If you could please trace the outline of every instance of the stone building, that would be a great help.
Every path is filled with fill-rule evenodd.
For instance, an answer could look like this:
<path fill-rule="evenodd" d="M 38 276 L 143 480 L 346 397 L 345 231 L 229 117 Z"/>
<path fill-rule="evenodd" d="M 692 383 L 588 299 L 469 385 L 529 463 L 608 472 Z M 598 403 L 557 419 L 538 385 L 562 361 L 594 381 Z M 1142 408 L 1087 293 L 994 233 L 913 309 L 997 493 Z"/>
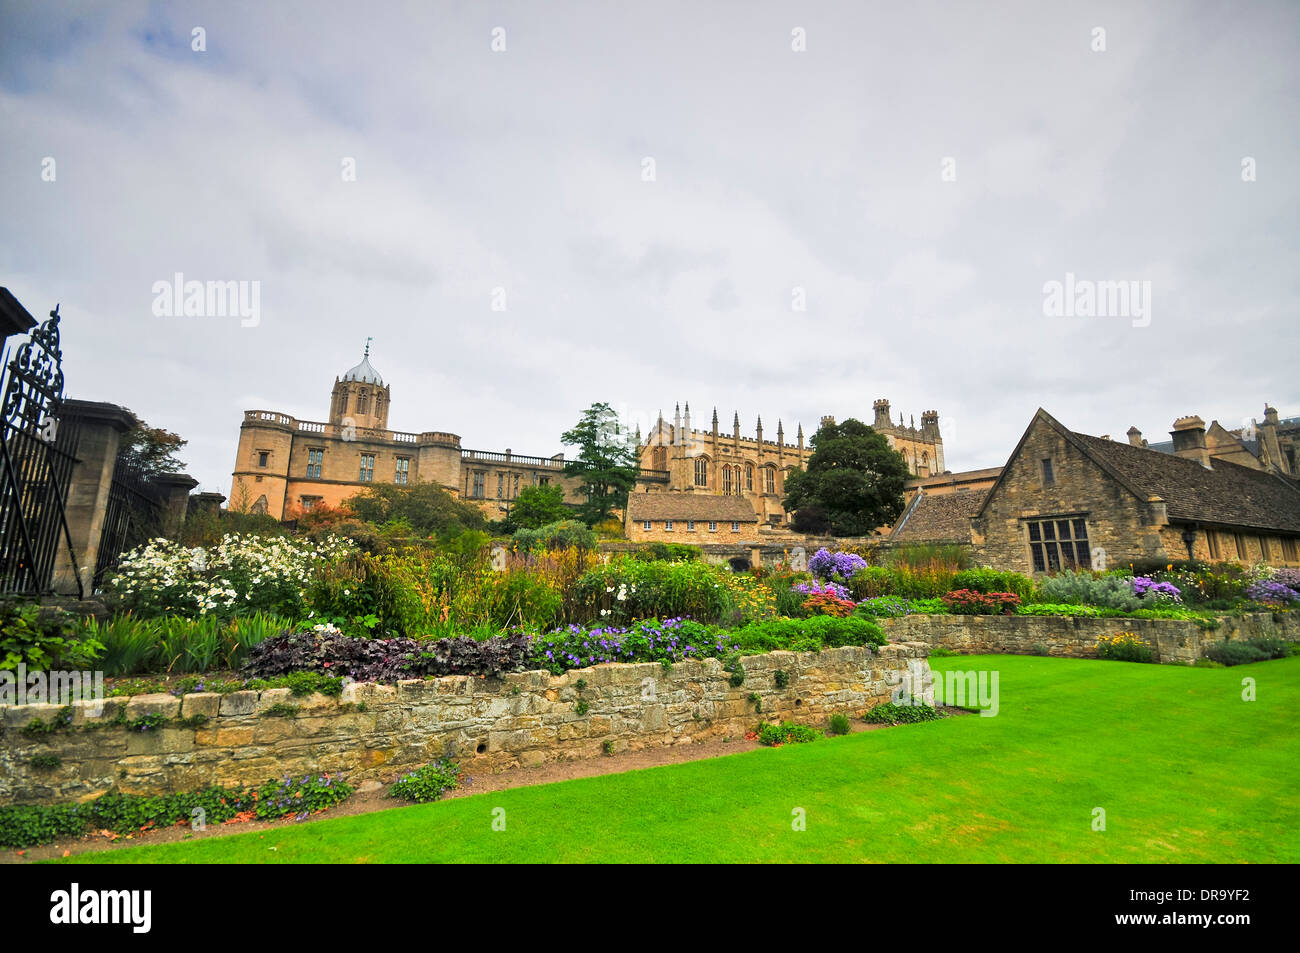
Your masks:
<path fill-rule="evenodd" d="M 1300 483 L 1277 470 L 1242 465 L 1210 454 L 1201 418 L 1181 418 L 1171 431 L 1173 453 L 1165 453 L 1131 440 L 1125 443 L 1070 431 L 1047 412 L 1039 408 L 996 481 L 972 517 L 972 542 L 980 561 L 996 568 L 1047 573 L 1070 567 L 1101 568 L 1142 560 L 1195 559 L 1300 566 Z"/>
<path fill-rule="evenodd" d="M 661 493 L 742 498 L 750 505 L 758 525 L 771 528 L 786 527 L 791 519 L 782 506 L 786 479 L 792 470 L 805 468 L 813 448 L 806 446 L 802 425 L 797 425 L 794 443 L 787 442 L 782 422 L 778 419 L 775 441 L 765 439 L 761 417 L 757 418 L 754 436 L 742 436 L 738 412 L 733 415 L 731 433 L 720 432 L 716 407 L 708 430 L 693 429 L 689 401 L 683 410 L 679 404 L 670 423 L 661 414 L 649 433 L 638 444 L 638 464 L 641 469 L 636 495 Z M 944 471 L 943 444 L 936 411 L 923 412 L 920 428 L 891 420 L 889 401 L 875 400 L 873 426 L 906 461 L 910 473 L 922 479 Z M 634 532 L 637 521 L 628 516 L 629 533 Z M 824 416 L 821 423 L 835 424 L 835 417 Z"/>
<path fill-rule="evenodd" d="M 758 517 L 749 502 L 738 496 L 686 493 L 630 493 L 624 525 L 627 538 L 634 542 L 656 541 L 695 544 L 725 544 L 760 542 Z"/>
<path fill-rule="evenodd" d="M 1207 430 L 1199 417 L 1183 418 L 1183 430 L 1204 429 L 1204 446 L 1211 458 L 1225 460 L 1255 469 L 1269 470 L 1291 477 L 1300 477 L 1297 461 L 1300 450 L 1300 417 L 1280 419 L 1276 409 L 1265 404 L 1263 424 L 1254 418 L 1235 429 L 1226 429 L 1215 419 Z M 1178 438 L 1149 445 L 1136 427 L 1130 427 L 1127 433 L 1129 444 L 1167 453 L 1175 453 Z M 1176 423 L 1175 432 L 1180 429 Z"/>
<path fill-rule="evenodd" d="M 462 448 L 459 435 L 445 431 L 401 432 L 388 429 L 391 389 L 370 363 L 368 342 L 361 362 L 333 381 L 328 421 L 305 421 L 276 411 L 248 410 L 244 415 L 232 479 L 231 507 L 289 519 L 319 504 L 338 505 L 363 488 L 381 482 L 397 484 L 436 482 L 460 499 L 477 503 L 489 519 L 502 519 L 521 490 L 529 486 L 552 484 L 564 487 L 566 503 L 582 503 L 577 480 L 564 476 L 564 454 L 543 457 L 514 454 L 512 450 L 482 451 Z"/>

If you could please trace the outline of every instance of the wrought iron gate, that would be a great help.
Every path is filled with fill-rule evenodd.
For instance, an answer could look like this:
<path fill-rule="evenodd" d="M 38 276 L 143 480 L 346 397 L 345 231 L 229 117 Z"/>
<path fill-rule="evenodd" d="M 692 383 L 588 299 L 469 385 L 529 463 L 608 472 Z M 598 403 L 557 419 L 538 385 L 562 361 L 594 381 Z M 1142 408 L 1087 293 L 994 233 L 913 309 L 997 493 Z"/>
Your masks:
<path fill-rule="evenodd" d="M 46 321 L 32 331 L 29 340 L 20 345 L 0 376 L 0 419 L 0 592 L 36 594 L 50 591 L 56 556 L 62 540 L 75 577 L 79 595 L 84 595 L 66 518 L 67 493 L 76 459 L 78 429 L 75 424 L 60 426 L 64 379 L 61 364 L 58 306 Z"/>
<path fill-rule="evenodd" d="M 109 575 L 117 568 L 124 553 L 144 543 L 161 533 L 163 503 L 158 497 L 158 490 L 130 466 L 124 454 L 119 454 L 115 463 L 99 546 L 92 589 L 99 590 Z"/>

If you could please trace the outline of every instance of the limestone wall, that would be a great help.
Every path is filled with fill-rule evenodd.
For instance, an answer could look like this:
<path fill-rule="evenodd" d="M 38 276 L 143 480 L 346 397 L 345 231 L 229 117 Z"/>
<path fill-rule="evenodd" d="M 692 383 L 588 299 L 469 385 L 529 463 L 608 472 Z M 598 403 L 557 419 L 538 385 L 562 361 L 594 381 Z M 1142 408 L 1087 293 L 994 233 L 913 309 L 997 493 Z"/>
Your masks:
<path fill-rule="evenodd" d="M 126 793 L 163 793 L 219 785 L 259 784 L 270 778 L 318 772 L 341 772 L 348 780 L 387 779 L 444 755 L 453 755 L 470 775 L 521 765 L 602 756 L 607 740 L 615 751 L 688 744 L 703 739 L 742 735 L 761 721 L 791 720 L 820 727 L 836 712 L 858 715 L 887 700 L 908 664 L 929 671 L 924 644 L 892 644 L 877 650 L 853 647 L 801 653 L 777 652 L 742 659 L 746 679 L 736 688 L 719 660 L 680 662 L 667 671 L 658 663 L 601 665 L 556 676 L 538 670 L 490 679 L 462 675 L 392 684 L 350 683 L 339 699 L 318 695 L 297 699 L 286 689 L 227 694 L 151 695 L 106 700 L 97 715 L 83 701 L 72 706 L 72 724 L 59 730 L 35 733 L 23 729 L 35 719 L 51 724 L 61 712 L 57 705 L 0 706 L 0 804 L 91 798 L 113 788 Z M 146 731 L 137 727 L 146 715 L 162 722 Z M 778 669 L 790 676 L 785 688 L 775 685 Z M 761 715 L 749 697 L 755 692 L 761 697 Z"/>
<path fill-rule="evenodd" d="M 889 639 L 919 642 L 963 653 L 1039 654 L 1041 645 L 1051 656 L 1096 657 L 1097 637 L 1133 631 L 1155 647 L 1159 662 L 1189 664 L 1202 656 L 1205 644 L 1226 639 L 1237 641 L 1262 636 L 1300 640 L 1300 615 L 1293 613 L 1256 613 L 1237 617 L 1221 617 L 1219 629 L 1205 631 L 1191 621 L 1074 617 L 944 615 L 914 615 L 880 621 Z"/>

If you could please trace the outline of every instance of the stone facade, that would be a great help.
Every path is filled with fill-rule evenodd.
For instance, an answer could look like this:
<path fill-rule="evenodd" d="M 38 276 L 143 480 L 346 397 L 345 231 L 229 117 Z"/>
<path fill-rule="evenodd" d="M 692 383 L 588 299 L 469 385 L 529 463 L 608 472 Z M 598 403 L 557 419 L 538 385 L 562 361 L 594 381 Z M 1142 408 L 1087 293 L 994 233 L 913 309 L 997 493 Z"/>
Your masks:
<path fill-rule="evenodd" d="M 392 778 L 444 755 L 453 755 L 470 775 L 551 761 L 599 757 L 609 741 L 615 751 L 687 744 L 705 739 L 742 735 L 760 722 L 790 720 L 821 727 L 834 712 L 857 716 L 889 698 L 906 670 L 923 677 L 928 670 L 926 646 L 915 643 L 830 649 L 817 653 L 776 652 L 744 658 L 745 681 L 734 688 L 718 659 L 676 663 L 667 673 L 659 663 L 602 665 L 555 676 L 541 670 L 495 678 L 455 676 L 390 684 L 348 684 L 339 700 L 320 695 L 296 699 L 285 689 L 227 694 L 151 695 L 106 700 L 96 716 L 85 702 L 73 705 L 74 724 L 67 730 L 30 735 L 21 729 L 35 719 L 51 722 L 59 710 L 54 704 L 0 707 L 0 804 L 91 798 L 114 788 L 126 793 L 157 794 L 220 785 L 260 784 L 270 778 L 314 772 L 342 773 L 350 782 Z M 127 730 L 118 712 L 128 721 L 152 714 L 169 719 L 205 716 L 199 727 L 163 726 L 147 732 Z M 39 754 L 59 756 L 58 768 L 35 768 L 31 759 Z M 776 688 L 774 673 L 780 669 L 790 675 L 786 688 Z M 761 715 L 748 698 L 753 692 L 761 696 Z M 581 715 L 575 709 L 580 700 L 590 707 Z M 292 716 L 280 714 L 287 705 L 297 709 Z"/>
<path fill-rule="evenodd" d="M 639 443 L 637 454 L 641 473 L 637 493 L 676 492 L 688 494 L 734 496 L 748 501 L 761 527 L 782 527 L 791 522 L 781 503 L 785 493 L 785 481 L 792 470 L 805 468 L 813 450 L 805 444 L 801 423 L 793 443 L 785 441 L 783 423 L 778 419 L 775 441 L 765 439 L 761 417 L 757 418 L 754 436 L 742 436 L 738 413 L 734 413 L 731 433 L 721 432 L 715 407 L 710 430 L 693 429 L 689 401 L 683 413 L 679 404 L 670 423 L 661 414 L 650 432 Z M 872 425 L 905 460 L 910 473 L 922 478 L 944 471 L 944 454 L 936 410 L 923 412 L 921 427 L 891 420 L 888 400 L 876 400 Z M 834 417 L 822 417 L 822 423 L 834 423 Z"/>
<path fill-rule="evenodd" d="M 245 411 L 232 478 L 231 508 L 265 513 L 286 520 L 320 504 L 336 506 L 365 487 L 378 483 L 436 482 L 458 498 L 478 504 L 489 519 L 501 519 L 522 488 L 550 483 L 564 487 L 566 503 L 583 503 L 578 480 L 565 476 L 563 454 L 541 457 L 462 448 L 460 435 L 441 431 L 410 433 L 389 430 L 390 389 L 368 362 L 368 350 L 361 363 L 334 380 L 328 422 L 301 420 L 272 410 Z"/>
<path fill-rule="evenodd" d="M 979 563 L 1024 572 L 1050 572 L 1074 566 L 1101 568 L 1142 560 L 1179 560 L 1189 556 L 1185 538 L 1192 541 L 1192 555 L 1200 559 L 1300 565 L 1300 488 L 1284 476 L 1213 459 L 1204 453 L 1204 432 L 1188 417 L 1174 433 L 1185 443 L 1173 454 L 1070 431 L 1040 408 L 972 521 L 972 543 Z"/>
<path fill-rule="evenodd" d="M 1206 644 L 1226 640 L 1238 641 L 1264 636 L 1300 641 L 1300 617 L 1293 613 L 1257 613 L 1235 617 L 1221 617 L 1218 629 L 1206 631 L 1190 621 L 1078 617 L 943 615 L 914 615 L 880 621 L 889 638 L 917 642 L 966 654 L 1039 654 L 1044 647 L 1051 656 L 1097 658 L 1097 639 L 1103 635 L 1112 636 L 1122 632 L 1133 632 L 1154 646 L 1158 662 L 1169 664 L 1189 664 L 1203 656 Z"/>

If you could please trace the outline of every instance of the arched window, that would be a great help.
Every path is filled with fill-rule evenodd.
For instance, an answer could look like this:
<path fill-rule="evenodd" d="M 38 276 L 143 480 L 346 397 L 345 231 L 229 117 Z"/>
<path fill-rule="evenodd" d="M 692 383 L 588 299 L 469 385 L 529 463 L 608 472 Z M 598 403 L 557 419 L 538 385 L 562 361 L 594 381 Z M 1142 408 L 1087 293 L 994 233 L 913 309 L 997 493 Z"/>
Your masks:
<path fill-rule="evenodd" d="M 764 492 L 768 494 L 774 494 L 776 491 L 776 478 L 775 480 L 776 471 L 774 467 L 769 466 L 764 468 L 763 478 L 764 480 Z"/>
<path fill-rule="evenodd" d="M 732 468 L 725 464 L 722 471 L 723 477 L 723 495 L 729 495 L 733 492 L 732 487 Z"/>
<path fill-rule="evenodd" d="M 367 392 L 363 391 L 358 393 L 356 404 L 358 414 L 363 414 L 367 413 L 368 403 L 368 397 Z"/>
<path fill-rule="evenodd" d="M 652 469 L 667 470 L 667 452 L 665 447 L 655 447 L 652 452 Z"/>
<path fill-rule="evenodd" d="M 754 488 L 754 473 L 753 466 L 749 464 L 746 464 L 745 469 L 745 489 L 751 492 Z"/>
<path fill-rule="evenodd" d="M 704 457 L 700 457 L 695 460 L 695 468 L 694 479 L 695 485 L 703 487 L 708 485 L 708 460 Z"/>

